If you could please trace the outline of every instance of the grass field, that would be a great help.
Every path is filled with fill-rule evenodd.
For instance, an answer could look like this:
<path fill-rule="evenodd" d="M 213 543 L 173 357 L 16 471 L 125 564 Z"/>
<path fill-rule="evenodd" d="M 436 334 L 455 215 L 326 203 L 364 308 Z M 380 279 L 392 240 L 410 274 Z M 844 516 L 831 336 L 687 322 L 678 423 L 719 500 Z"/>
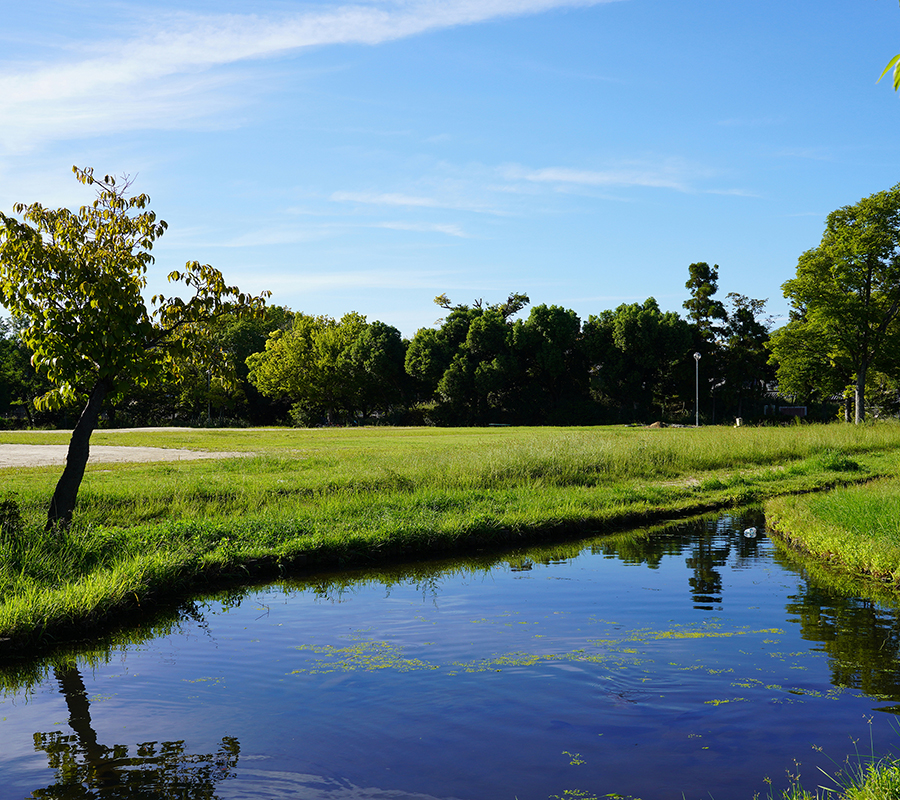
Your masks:
<path fill-rule="evenodd" d="M 386 560 L 593 534 L 690 513 L 764 501 L 775 496 L 894 476 L 900 463 L 900 425 L 855 426 L 848 425 L 701 429 L 581 428 L 404 429 L 96 431 L 92 444 L 181 448 L 245 453 L 242 457 L 213 460 L 88 466 L 73 526 L 64 534 L 42 532 L 46 506 L 61 468 L 0 469 L 0 500 L 14 500 L 21 512 L 22 526 L 8 525 L 0 538 L 0 638 L 0 657 L 30 649 L 44 637 L 77 636 L 130 609 L 237 577 L 381 562 Z M 0 433 L 0 443 L 66 443 L 68 434 L 50 432 Z"/>

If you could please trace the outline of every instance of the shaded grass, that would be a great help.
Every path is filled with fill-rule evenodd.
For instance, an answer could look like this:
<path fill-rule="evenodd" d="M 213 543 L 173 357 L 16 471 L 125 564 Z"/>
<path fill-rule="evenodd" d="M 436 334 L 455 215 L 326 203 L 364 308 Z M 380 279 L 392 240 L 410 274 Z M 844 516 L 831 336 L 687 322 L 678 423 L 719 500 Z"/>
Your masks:
<path fill-rule="evenodd" d="M 3 648 L 9 653 L 51 636 L 71 636 L 104 623 L 119 613 L 226 579 L 352 565 L 568 537 L 587 536 L 661 519 L 756 502 L 775 496 L 894 474 L 900 453 L 900 426 L 887 424 L 857 428 L 841 425 L 759 429 L 706 428 L 653 430 L 620 428 L 386 429 L 96 432 L 93 443 L 245 451 L 247 457 L 218 460 L 88 466 L 73 526 L 65 535 L 47 536 L 42 530 L 45 508 L 60 469 L 1 470 L 4 495 L 16 500 L 22 520 L 0 538 L 0 636 L 10 640 Z M 46 442 L 65 433 L 0 434 L 0 442 Z"/>

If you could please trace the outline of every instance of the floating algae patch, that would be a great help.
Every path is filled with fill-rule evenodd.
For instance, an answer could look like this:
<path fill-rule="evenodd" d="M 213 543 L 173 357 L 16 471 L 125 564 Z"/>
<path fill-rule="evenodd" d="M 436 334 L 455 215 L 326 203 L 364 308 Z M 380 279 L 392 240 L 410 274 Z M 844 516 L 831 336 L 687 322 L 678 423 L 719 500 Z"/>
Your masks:
<path fill-rule="evenodd" d="M 307 664 L 291 670 L 292 675 L 364 672 L 391 670 L 398 672 L 439 671 L 448 676 L 538 667 L 555 664 L 591 665 L 602 670 L 628 670 L 655 665 L 654 670 L 699 671 L 711 676 L 734 676 L 736 666 L 702 662 L 690 663 L 668 660 L 668 645 L 684 642 L 692 643 L 730 639 L 736 637 L 754 637 L 763 644 L 775 641 L 764 637 L 785 634 L 780 628 L 754 628 L 746 626 L 731 630 L 722 630 L 723 623 L 715 621 L 688 625 L 675 625 L 666 630 L 647 628 L 626 630 L 616 622 L 592 620 L 591 624 L 601 623 L 615 630 L 616 635 L 602 638 L 577 637 L 578 645 L 566 650 L 537 650 L 525 648 L 496 652 L 474 660 L 454 660 L 427 656 L 428 651 L 435 649 L 435 642 L 407 643 L 366 637 L 361 630 L 350 635 L 348 644 L 304 644 L 295 646 L 294 650 L 309 655 Z M 497 619 L 481 618 L 469 620 L 469 624 L 509 627 L 510 612 L 504 612 Z M 798 659 L 818 656 L 805 650 L 790 653 L 770 652 L 766 656 L 782 662 L 788 657 Z M 766 685 L 756 678 L 749 678 L 739 685 L 758 687 Z M 530 620 L 517 623 L 524 625 L 545 625 L 547 620 Z M 541 645 L 543 634 L 530 634 L 530 640 Z M 789 669 L 807 669 L 803 664 L 790 664 Z M 644 683 L 654 679 L 643 676 L 637 679 Z M 419 652 L 414 657 L 408 653 L 411 649 Z"/>
<path fill-rule="evenodd" d="M 437 669 L 439 666 L 417 659 L 406 659 L 402 655 L 400 647 L 384 641 L 361 641 L 347 647 L 336 647 L 329 645 L 300 645 L 295 648 L 302 651 L 309 651 L 319 656 L 310 667 L 293 670 L 290 674 L 322 674 L 337 672 L 371 671 L 389 669 L 401 672 L 424 669 Z"/>

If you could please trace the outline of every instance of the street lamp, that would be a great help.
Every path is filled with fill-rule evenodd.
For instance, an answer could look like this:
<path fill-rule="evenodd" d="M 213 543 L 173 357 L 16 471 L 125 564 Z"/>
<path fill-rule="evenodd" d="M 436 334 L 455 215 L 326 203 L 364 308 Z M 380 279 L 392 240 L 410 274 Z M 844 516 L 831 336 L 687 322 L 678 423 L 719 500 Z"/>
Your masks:
<path fill-rule="evenodd" d="M 695 427 L 699 427 L 699 361 L 702 355 L 698 352 L 694 352 L 693 356 L 695 360 Z"/>

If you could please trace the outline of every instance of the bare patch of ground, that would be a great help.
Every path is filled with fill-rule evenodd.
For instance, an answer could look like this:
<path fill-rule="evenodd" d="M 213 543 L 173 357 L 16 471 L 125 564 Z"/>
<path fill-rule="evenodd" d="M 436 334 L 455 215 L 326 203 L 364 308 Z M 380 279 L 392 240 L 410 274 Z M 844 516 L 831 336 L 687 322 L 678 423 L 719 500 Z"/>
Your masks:
<path fill-rule="evenodd" d="M 227 452 L 214 452 L 167 448 L 93 445 L 90 449 L 89 463 L 109 463 L 174 461 L 236 457 L 249 455 L 247 453 Z M 65 465 L 68 445 L 0 444 L 0 468 L 47 466 Z"/>

